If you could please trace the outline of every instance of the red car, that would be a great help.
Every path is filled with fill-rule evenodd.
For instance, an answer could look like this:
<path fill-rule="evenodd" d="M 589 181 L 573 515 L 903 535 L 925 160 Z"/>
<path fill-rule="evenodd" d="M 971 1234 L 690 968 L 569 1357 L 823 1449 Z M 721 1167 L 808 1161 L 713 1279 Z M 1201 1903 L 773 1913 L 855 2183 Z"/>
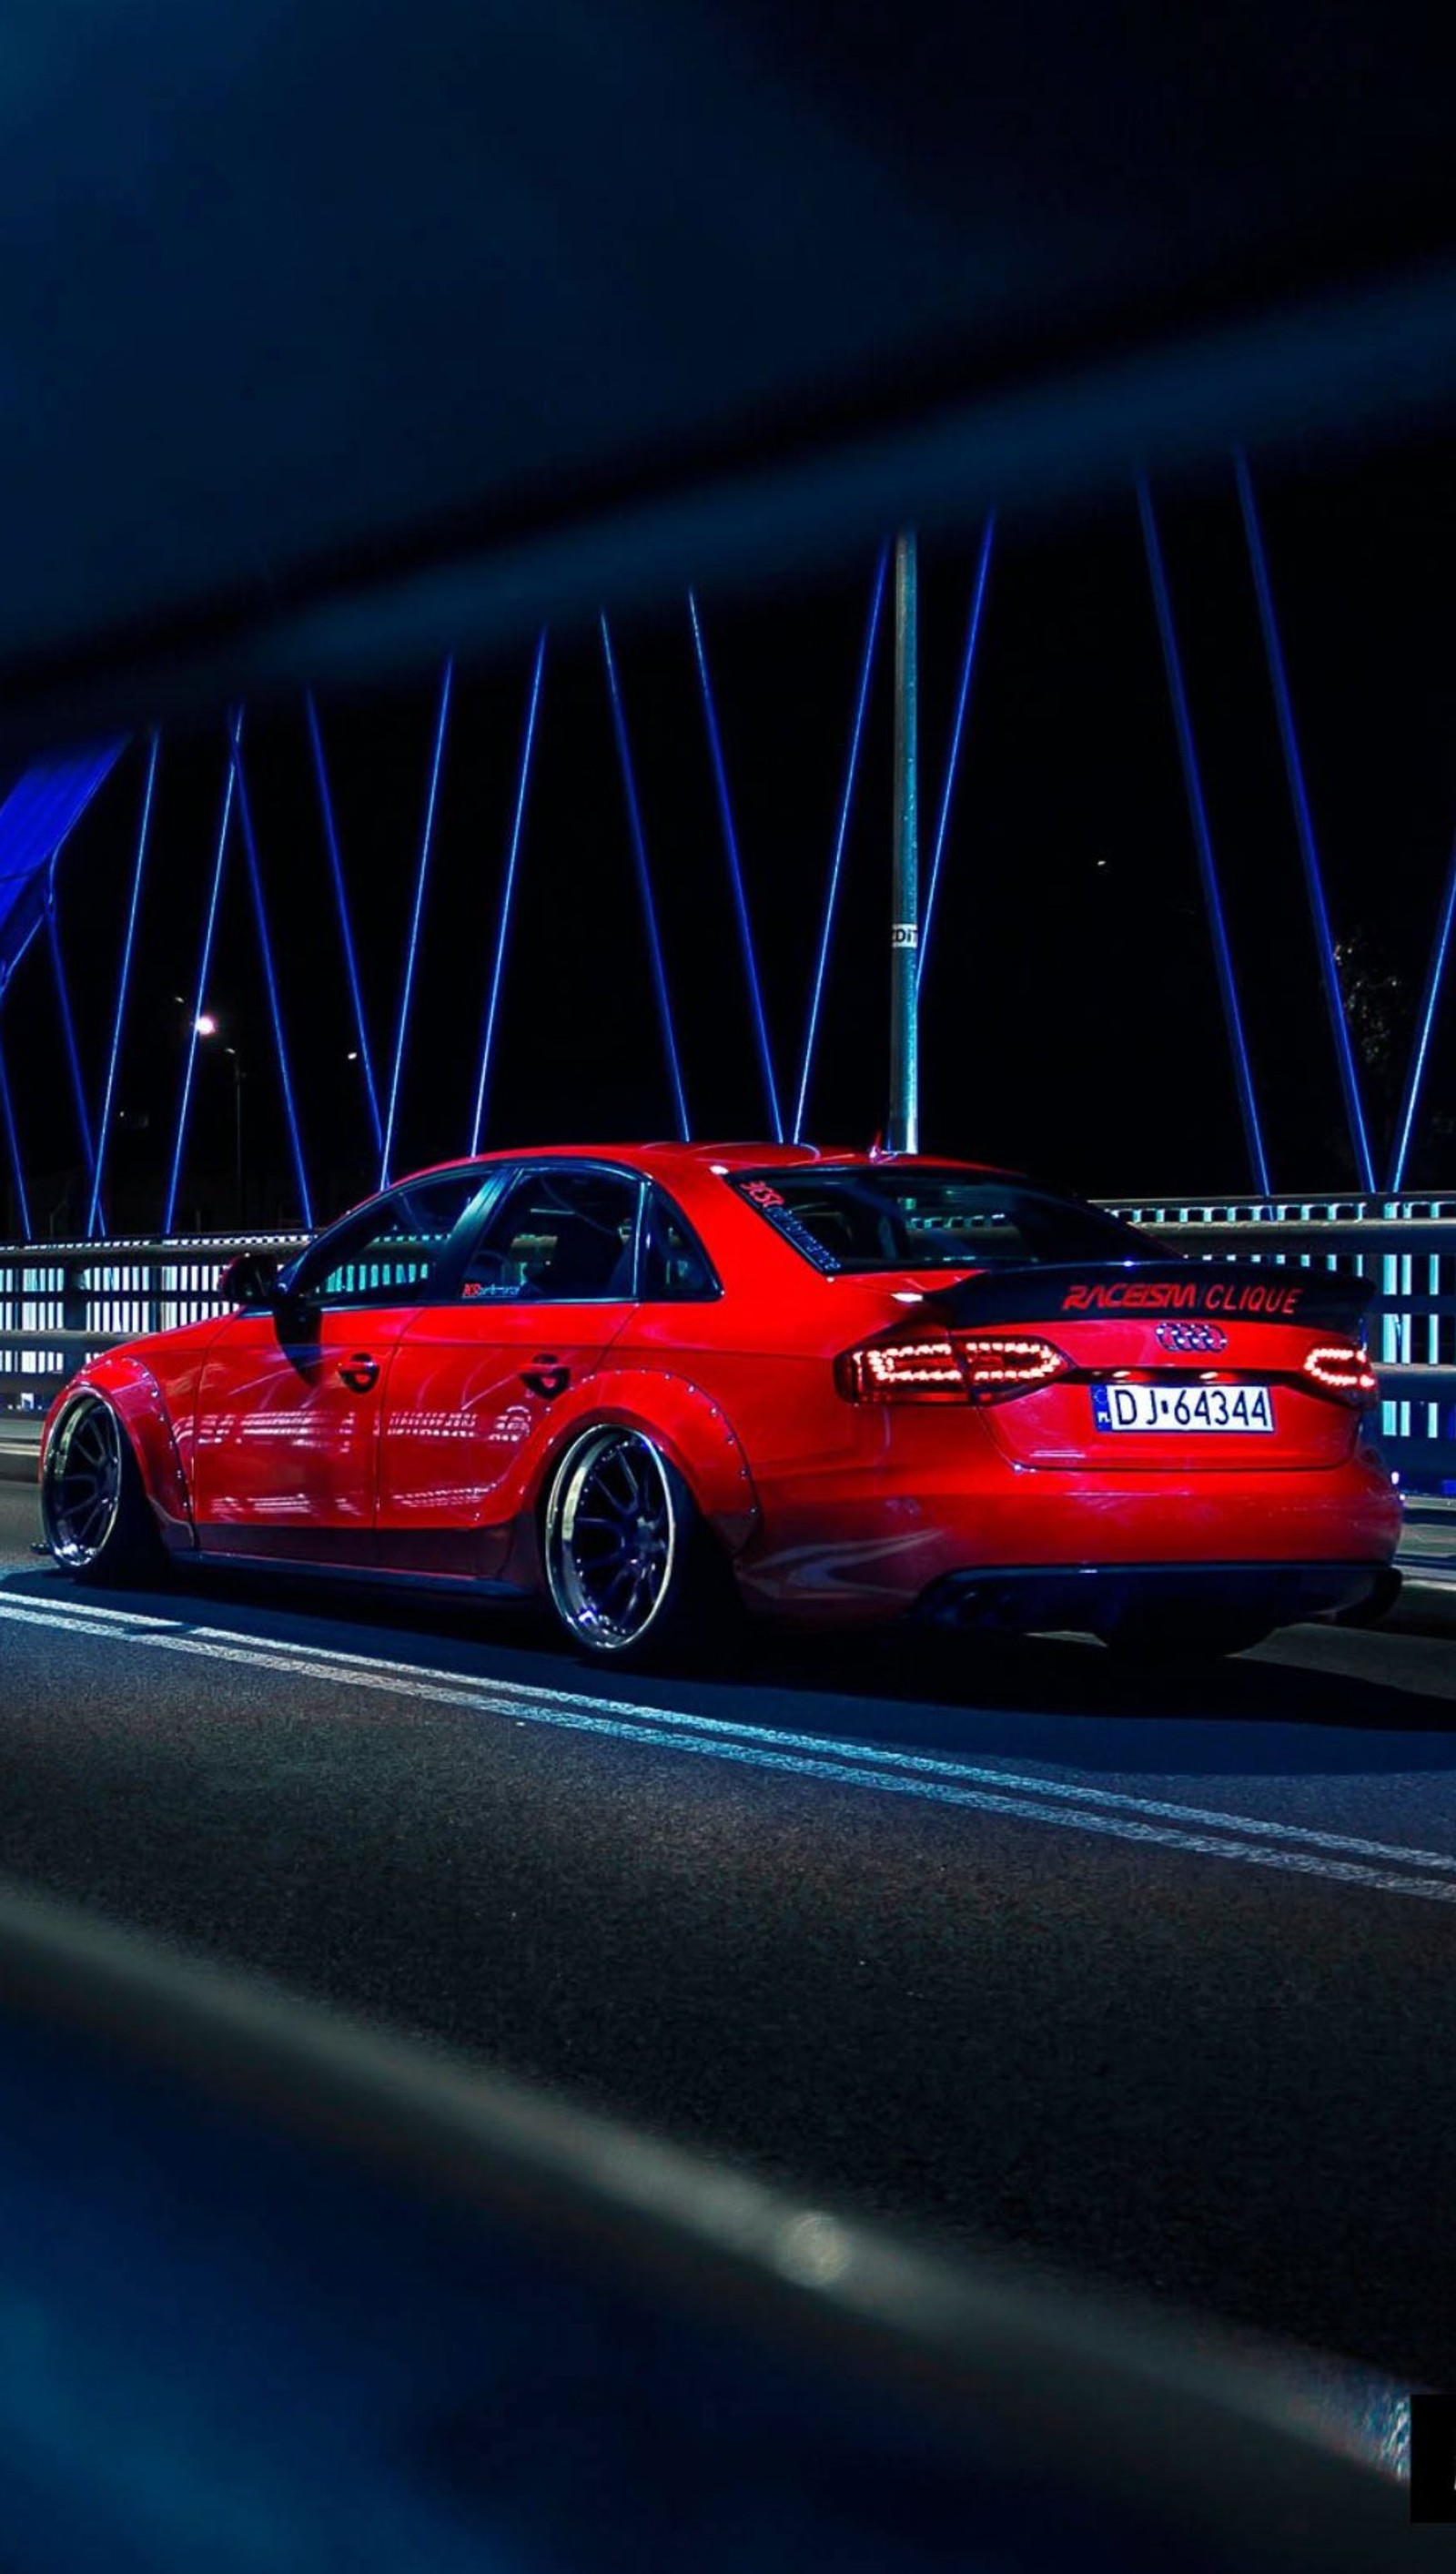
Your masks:
<path fill-rule="evenodd" d="M 1232 1652 L 1303 1614 L 1378 1606 L 1394 1594 L 1400 1503 L 1368 1431 L 1377 1388 L 1360 1333 L 1364 1286 L 1323 1272 L 1176 1259 L 1110 1215 L 1012 1174 L 963 1163 L 765 1146 L 659 1145 L 496 1154 L 400 1182 L 323 1233 L 286 1267 L 246 1253 L 225 1280 L 238 1310 L 135 1342 L 89 1364 L 52 1408 L 40 1463 L 44 1532 L 57 1562 L 81 1578 L 114 1579 L 160 1561 L 307 1566 L 548 1602 L 574 1645 L 607 1660 L 680 1648 L 729 1608 L 825 1627 L 917 1616 L 968 1628 L 1081 1630 L 1136 1651 Z"/>

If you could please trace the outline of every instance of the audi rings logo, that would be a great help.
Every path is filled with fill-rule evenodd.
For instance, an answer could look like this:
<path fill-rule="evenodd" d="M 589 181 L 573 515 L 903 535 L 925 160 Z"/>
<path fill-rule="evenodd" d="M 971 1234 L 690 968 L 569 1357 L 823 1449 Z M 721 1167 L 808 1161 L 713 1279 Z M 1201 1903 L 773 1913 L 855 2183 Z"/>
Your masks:
<path fill-rule="evenodd" d="M 1156 1328 L 1156 1339 L 1161 1347 L 1170 1351 L 1184 1353 L 1211 1353 L 1226 1350 L 1228 1336 L 1217 1324 L 1198 1322 L 1164 1322 Z"/>

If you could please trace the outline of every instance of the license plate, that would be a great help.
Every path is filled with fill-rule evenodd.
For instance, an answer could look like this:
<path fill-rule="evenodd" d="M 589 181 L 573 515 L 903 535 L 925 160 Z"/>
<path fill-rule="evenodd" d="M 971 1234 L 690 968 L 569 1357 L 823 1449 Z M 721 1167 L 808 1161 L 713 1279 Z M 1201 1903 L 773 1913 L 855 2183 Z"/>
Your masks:
<path fill-rule="evenodd" d="M 1271 1433 L 1275 1430 L 1272 1390 L 1269 1386 L 1149 1385 L 1096 1384 L 1090 1389 L 1095 1427 L 1101 1432 Z"/>

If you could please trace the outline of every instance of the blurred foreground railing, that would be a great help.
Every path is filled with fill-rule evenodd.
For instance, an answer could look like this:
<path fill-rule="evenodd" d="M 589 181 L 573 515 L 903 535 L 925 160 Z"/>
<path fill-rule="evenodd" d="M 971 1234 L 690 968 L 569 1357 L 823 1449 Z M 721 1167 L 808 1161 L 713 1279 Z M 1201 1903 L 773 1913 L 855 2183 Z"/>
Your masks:
<path fill-rule="evenodd" d="M 5 2564 L 66 2574 L 1057 2574 L 1113 2566 L 1122 2574 L 1373 2574 L 1408 2554 L 1403 2402 L 1387 2383 L 1288 2351 L 1238 2344 L 1205 2321 L 1074 2292 L 1002 2262 L 923 2242 L 397 2039 L 0 1885 L 0 2516 Z"/>
<path fill-rule="evenodd" d="M 1382 1381 L 1381 1436 L 1403 1482 L 1413 1490 L 1456 1490 L 1456 1199 L 1442 1198 L 1119 1199 L 1108 1204 L 1183 1254 L 1298 1265 L 1363 1276 L 1374 1289 L 1371 1342 Z M 304 1236 L 273 1234 L 186 1240 L 0 1246 L 0 1410 L 40 1411 L 87 1356 L 128 1339 L 224 1311 L 218 1284 L 227 1261 L 245 1247 L 292 1251 Z"/>

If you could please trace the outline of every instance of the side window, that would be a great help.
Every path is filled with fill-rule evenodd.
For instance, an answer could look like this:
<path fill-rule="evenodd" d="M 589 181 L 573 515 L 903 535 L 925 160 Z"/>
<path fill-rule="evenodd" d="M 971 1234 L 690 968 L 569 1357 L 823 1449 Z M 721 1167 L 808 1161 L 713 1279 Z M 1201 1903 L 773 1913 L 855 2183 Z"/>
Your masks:
<path fill-rule="evenodd" d="M 298 1295 L 331 1307 L 375 1307 L 428 1302 L 433 1276 L 467 1208 L 482 1191 L 482 1172 L 474 1169 L 420 1181 L 376 1201 L 305 1254 L 294 1275 L 293 1285 Z"/>
<path fill-rule="evenodd" d="M 465 1265 L 460 1293 L 464 1301 L 553 1302 L 629 1299 L 634 1291 L 641 1184 L 627 1174 L 547 1166 L 519 1178 L 487 1219 Z"/>
<path fill-rule="evenodd" d="M 683 1301 L 709 1299 L 721 1292 L 702 1246 L 671 1200 L 658 1188 L 650 1186 L 645 1219 L 640 1295 L 647 1301 Z"/>

